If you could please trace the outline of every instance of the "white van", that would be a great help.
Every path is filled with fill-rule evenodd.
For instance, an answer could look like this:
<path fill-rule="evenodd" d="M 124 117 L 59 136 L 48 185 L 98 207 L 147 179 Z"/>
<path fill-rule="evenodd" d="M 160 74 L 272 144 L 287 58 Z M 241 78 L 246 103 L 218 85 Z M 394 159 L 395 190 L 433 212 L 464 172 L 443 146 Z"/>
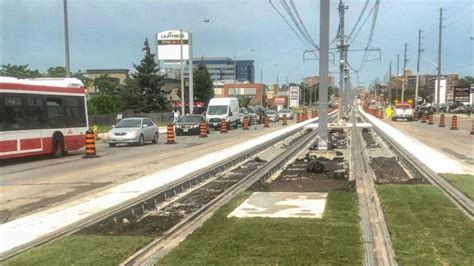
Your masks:
<path fill-rule="evenodd" d="M 222 117 L 227 120 L 227 126 L 230 130 L 230 126 L 234 126 L 234 128 L 237 128 L 239 121 L 239 103 L 237 98 L 233 97 L 231 98 L 215 98 L 211 99 L 208 105 L 206 115 L 206 119 L 207 123 L 210 128 L 219 129 L 220 127 Z"/>

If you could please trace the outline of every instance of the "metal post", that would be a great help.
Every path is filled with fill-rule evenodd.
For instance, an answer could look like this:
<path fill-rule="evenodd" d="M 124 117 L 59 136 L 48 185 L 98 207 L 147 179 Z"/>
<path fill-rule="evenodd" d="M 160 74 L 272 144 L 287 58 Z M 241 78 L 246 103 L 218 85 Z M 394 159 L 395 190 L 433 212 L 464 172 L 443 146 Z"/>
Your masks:
<path fill-rule="evenodd" d="M 194 105 L 193 80 L 193 62 L 192 43 L 192 33 L 188 33 L 188 45 L 189 49 L 188 53 L 189 57 L 189 63 L 188 67 L 189 73 L 189 87 L 188 85 L 189 93 L 189 100 L 190 106 L 189 113 L 192 114 L 193 114 Z"/>
<path fill-rule="evenodd" d="M 392 61 L 390 61 L 389 68 L 389 74 L 388 89 L 388 93 L 389 103 L 392 104 L 392 86 L 391 82 L 392 70 Z"/>
<path fill-rule="evenodd" d="M 401 100 L 402 104 L 404 101 L 404 97 L 405 83 L 405 79 L 406 63 L 408 60 L 406 59 L 407 47 L 407 42 L 405 42 L 404 51 L 404 60 L 403 65 L 402 82 Z"/>
<path fill-rule="evenodd" d="M 399 61 L 400 55 L 401 54 L 397 53 L 397 77 L 396 81 L 397 79 L 397 87 L 396 96 L 397 102 L 399 98 L 398 95 L 399 87 L 398 89 L 399 73 Z"/>
<path fill-rule="evenodd" d="M 419 29 L 418 43 L 418 47 L 417 64 L 416 82 L 415 95 L 415 109 L 418 105 L 418 101 L 419 83 L 419 78 L 420 64 L 421 50 L 422 52 L 421 45 L 421 35 L 422 31 L 423 30 Z"/>
<path fill-rule="evenodd" d="M 63 0 L 64 16 L 64 29 L 65 47 L 65 51 L 66 77 L 70 77 L 70 64 L 69 45 L 68 27 L 68 23 L 67 4 L 67 0 Z"/>
<path fill-rule="evenodd" d="M 345 111 L 345 102 L 344 98 L 346 97 L 345 85 L 346 57 L 346 42 L 344 32 L 344 21 L 345 11 L 348 7 L 343 4 L 342 0 L 340 0 L 338 9 L 339 13 L 340 22 L 339 27 L 338 34 L 340 53 L 340 81 L 339 102 L 338 121 L 341 117 L 341 112 L 344 113 Z"/>
<path fill-rule="evenodd" d="M 328 64 L 329 58 L 329 27 L 330 21 L 329 17 L 330 11 L 330 0 L 320 0 L 320 41 L 319 66 L 320 86 L 319 109 L 319 122 L 318 145 L 318 149 L 323 150 L 327 150 L 328 146 L 328 108 L 328 87 L 329 79 L 328 74 L 329 68 Z"/>
<path fill-rule="evenodd" d="M 439 30 L 439 34 L 438 53 L 438 70 L 437 79 L 436 98 L 436 112 L 439 113 L 440 95 L 440 91 L 441 71 L 441 61 L 442 33 L 442 28 L 443 14 L 443 10 L 444 9 L 440 8 L 440 13 Z"/>
<path fill-rule="evenodd" d="M 184 85 L 184 74 L 183 55 L 183 31 L 181 28 L 180 33 L 180 64 L 181 82 L 181 95 L 182 113 L 180 114 L 184 115 L 185 113 L 185 104 Z"/>

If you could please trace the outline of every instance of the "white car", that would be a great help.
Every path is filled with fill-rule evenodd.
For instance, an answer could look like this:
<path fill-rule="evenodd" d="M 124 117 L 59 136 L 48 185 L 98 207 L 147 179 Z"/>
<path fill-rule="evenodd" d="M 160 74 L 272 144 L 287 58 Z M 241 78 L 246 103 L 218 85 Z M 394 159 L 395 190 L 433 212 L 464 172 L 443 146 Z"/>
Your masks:
<path fill-rule="evenodd" d="M 145 142 L 150 141 L 154 144 L 158 143 L 159 133 L 158 125 L 157 127 L 151 119 L 145 118 L 125 118 L 115 125 L 112 130 L 109 131 L 108 136 L 109 147 L 114 147 L 118 144 L 131 144 L 144 145 Z"/>
<path fill-rule="evenodd" d="M 413 111 L 412 107 L 408 104 L 396 104 L 394 108 L 394 109 L 391 120 L 394 121 L 398 120 L 399 119 L 404 119 L 408 121 L 413 121 Z"/>

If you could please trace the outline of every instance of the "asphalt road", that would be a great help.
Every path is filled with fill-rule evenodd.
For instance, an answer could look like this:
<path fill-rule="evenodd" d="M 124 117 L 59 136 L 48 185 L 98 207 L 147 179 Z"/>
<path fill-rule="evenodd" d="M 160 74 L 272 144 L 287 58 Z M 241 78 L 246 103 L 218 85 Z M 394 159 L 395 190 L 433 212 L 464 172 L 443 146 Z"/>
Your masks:
<path fill-rule="evenodd" d="M 158 171 L 218 150 L 238 144 L 281 128 L 281 122 L 271 123 L 271 128 L 263 128 L 263 125 L 252 126 L 249 130 L 245 131 L 241 128 L 230 130 L 228 134 L 221 134 L 217 131 L 211 131 L 208 138 L 201 138 L 197 136 L 176 136 L 176 144 L 166 144 L 166 134 L 160 134 L 159 144 L 147 144 L 143 146 L 120 146 L 111 149 L 107 143 L 97 142 L 97 153 L 101 158 L 85 159 L 81 158 L 82 153 L 71 154 L 63 158 L 51 159 L 47 156 L 8 160 L 0 161 L 0 223 L 4 223 L 28 214 L 46 209 L 99 192 L 99 191 Z M 288 123 L 294 124 L 294 120 Z"/>
<path fill-rule="evenodd" d="M 461 123 L 458 130 L 450 130 L 451 117 L 446 122 L 446 128 L 438 127 L 438 119 L 436 116 L 434 120 L 434 125 L 428 125 L 419 121 L 407 122 L 398 121 L 396 122 L 385 120 L 384 121 L 408 135 L 429 146 L 443 153 L 452 159 L 462 163 L 467 171 L 474 173 L 474 135 L 470 135 L 470 127 L 468 127 L 471 120 L 467 116 L 462 118 Z"/>

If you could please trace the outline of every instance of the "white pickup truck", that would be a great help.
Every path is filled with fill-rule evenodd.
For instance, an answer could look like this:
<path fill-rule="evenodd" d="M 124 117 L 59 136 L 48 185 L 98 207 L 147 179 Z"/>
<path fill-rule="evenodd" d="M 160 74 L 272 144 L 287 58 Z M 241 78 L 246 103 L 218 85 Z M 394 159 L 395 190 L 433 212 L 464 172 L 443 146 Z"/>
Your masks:
<path fill-rule="evenodd" d="M 409 121 L 413 121 L 413 110 L 409 104 L 396 104 L 392 115 L 392 121 L 395 121 L 399 119 L 403 119 Z"/>

